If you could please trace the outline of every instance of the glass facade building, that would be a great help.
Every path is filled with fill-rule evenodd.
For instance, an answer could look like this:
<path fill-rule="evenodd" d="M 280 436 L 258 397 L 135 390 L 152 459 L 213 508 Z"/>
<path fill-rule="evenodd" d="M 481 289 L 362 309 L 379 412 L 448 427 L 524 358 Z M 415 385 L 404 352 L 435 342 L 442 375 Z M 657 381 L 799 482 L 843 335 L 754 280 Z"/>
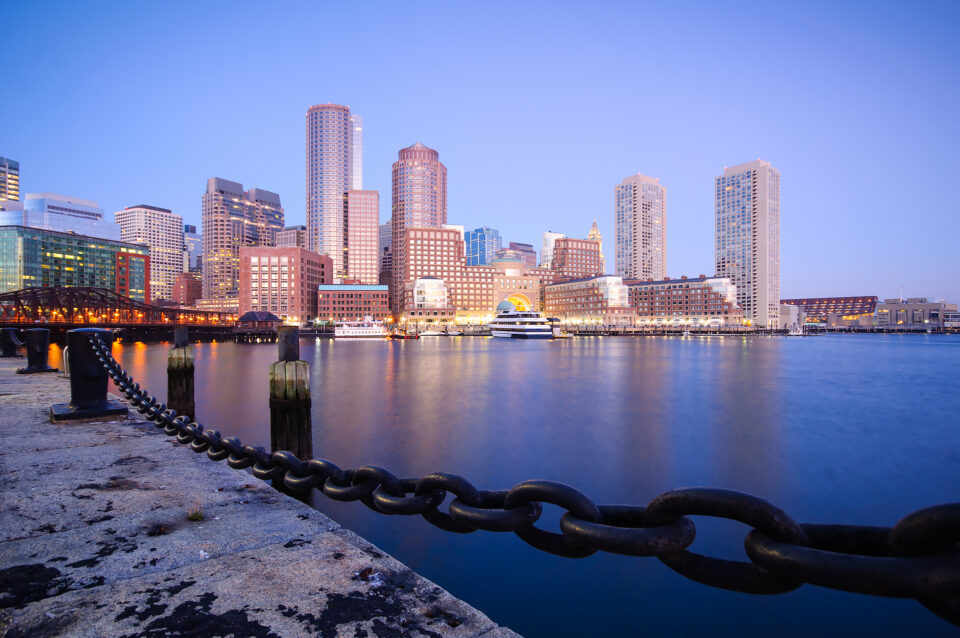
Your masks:
<path fill-rule="evenodd" d="M 306 204 L 307 248 L 316 253 L 328 255 L 333 261 L 335 276 L 339 278 L 346 275 L 347 221 L 346 194 L 353 186 L 354 123 L 349 107 L 335 104 L 322 104 L 309 107 L 306 116 Z"/>
<path fill-rule="evenodd" d="M 494 259 L 496 254 L 502 247 L 502 238 L 497 230 L 489 227 L 483 227 L 470 231 L 466 231 L 465 236 L 467 265 L 483 265 L 488 264 Z"/>
<path fill-rule="evenodd" d="M 20 226 L 0 226 L 0 293 L 33 287 L 85 287 L 104 288 L 146 303 L 150 303 L 150 261 L 149 250 L 146 246 L 81 235 Z"/>
<path fill-rule="evenodd" d="M 121 239 L 119 224 L 104 220 L 103 211 L 95 201 L 86 200 L 49 193 L 27 193 L 21 207 L 19 204 L 15 210 L 7 210 L 0 212 L 0 225 L 16 225 L 61 232 L 65 232 L 118 241 Z"/>
<path fill-rule="evenodd" d="M 4 157 L 0 157 L 0 210 L 4 210 L 6 202 L 11 201 L 16 201 L 20 199 L 20 171 L 19 162 Z"/>

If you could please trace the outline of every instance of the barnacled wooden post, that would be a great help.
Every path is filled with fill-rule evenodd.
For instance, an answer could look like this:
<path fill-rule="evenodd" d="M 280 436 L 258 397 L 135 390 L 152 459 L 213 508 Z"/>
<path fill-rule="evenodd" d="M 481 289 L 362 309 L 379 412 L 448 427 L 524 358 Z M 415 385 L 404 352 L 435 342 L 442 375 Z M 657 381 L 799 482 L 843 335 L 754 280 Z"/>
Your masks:
<path fill-rule="evenodd" d="M 279 360 L 271 365 L 269 370 L 271 430 L 271 451 L 288 450 L 303 461 L 312 458 L 311 396 L 308 364 L 304 361 L 299 360 L 299 329 L 294 326 L 284 326 L 279 328 L 278 337 Z"/>
<path fill-rule="evenodd" d="M 188 416 L 191 421 L 196 419 L 194 392 L 194 347 L 189 344 L 187 327 L 175 327 L 174 332 L 174 347 L 169 350 L 167 371 L 168 381 L 167 406 L 176 411 L 178 415 Z"/>

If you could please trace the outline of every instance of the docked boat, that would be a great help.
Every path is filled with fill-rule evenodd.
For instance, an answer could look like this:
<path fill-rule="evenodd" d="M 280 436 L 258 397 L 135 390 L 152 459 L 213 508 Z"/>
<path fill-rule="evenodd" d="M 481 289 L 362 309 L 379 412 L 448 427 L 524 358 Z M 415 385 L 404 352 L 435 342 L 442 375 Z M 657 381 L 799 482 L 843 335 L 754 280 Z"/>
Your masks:
<path fill-rule="evenodd" d="M 497 305 L 497 316 L 487 325 L 493 337 L 499 337 L 521 339 L 552 339 L 554 335 L 551 323 L 541 313 L 530 311 L 518 311 L 512 302 L 506 300 Z"/>
<path fill-rule="evenodd" d="M 349 338 L 386 338 L 388 334 L 383 322 L 374 320 L 370 316 L 366 316 L 363 321 L 349 322 L 341 322 L 335 324 L 334 337 L 338 339 Z"/>
<path fill-rule="evenodd" d="M 420 337 L 440 336 L 444 336 L 444 333 L 437 330 L 427 330 L 419 333 Z"/>

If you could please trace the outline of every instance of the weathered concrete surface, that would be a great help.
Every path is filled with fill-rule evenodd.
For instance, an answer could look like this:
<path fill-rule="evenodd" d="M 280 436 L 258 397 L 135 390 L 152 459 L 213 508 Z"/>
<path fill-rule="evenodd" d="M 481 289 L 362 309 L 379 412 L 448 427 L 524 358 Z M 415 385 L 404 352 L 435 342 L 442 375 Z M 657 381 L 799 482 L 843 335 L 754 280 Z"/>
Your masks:
<path fill-rule="evenodd" d="M 49 405 L 69 399 L 68 380 L 52 375 L 15 375 L 19 361 L 0 360 L 0 603 L 0 636 L 88 635 L 93 636 L 227 635 L 242 636 L 478 636 L 504 638 L 516 635 L 422 577 L 306 505 L 282 495 L 245 472 L 238 472 L 178 445 L 151 424 L 139 420 L 54 425 L 48 421 Z M 189 510 L 203 509 L 203 520 L 188 521 Z"/>

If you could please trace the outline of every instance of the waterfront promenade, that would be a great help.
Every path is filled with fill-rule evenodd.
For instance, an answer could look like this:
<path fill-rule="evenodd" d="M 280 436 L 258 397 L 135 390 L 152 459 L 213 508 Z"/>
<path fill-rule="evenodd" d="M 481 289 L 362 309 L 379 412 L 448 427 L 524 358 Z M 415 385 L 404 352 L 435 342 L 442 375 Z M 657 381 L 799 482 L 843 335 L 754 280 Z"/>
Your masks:
<path fill-rule="evenodd" d="M 0 361 L 0 555 L 0 636 L 111 635 L 362 636 L 440 636 L 505 638 L 517 636 L 320 513 L 246 474 L 187 451 L 131 410 L 132 421 L 56 425 L 49 422 L 49 405 L 69 401 L 69 383 L 58 374 L 16 375 L 23 359 L 4 359 Z"/>

